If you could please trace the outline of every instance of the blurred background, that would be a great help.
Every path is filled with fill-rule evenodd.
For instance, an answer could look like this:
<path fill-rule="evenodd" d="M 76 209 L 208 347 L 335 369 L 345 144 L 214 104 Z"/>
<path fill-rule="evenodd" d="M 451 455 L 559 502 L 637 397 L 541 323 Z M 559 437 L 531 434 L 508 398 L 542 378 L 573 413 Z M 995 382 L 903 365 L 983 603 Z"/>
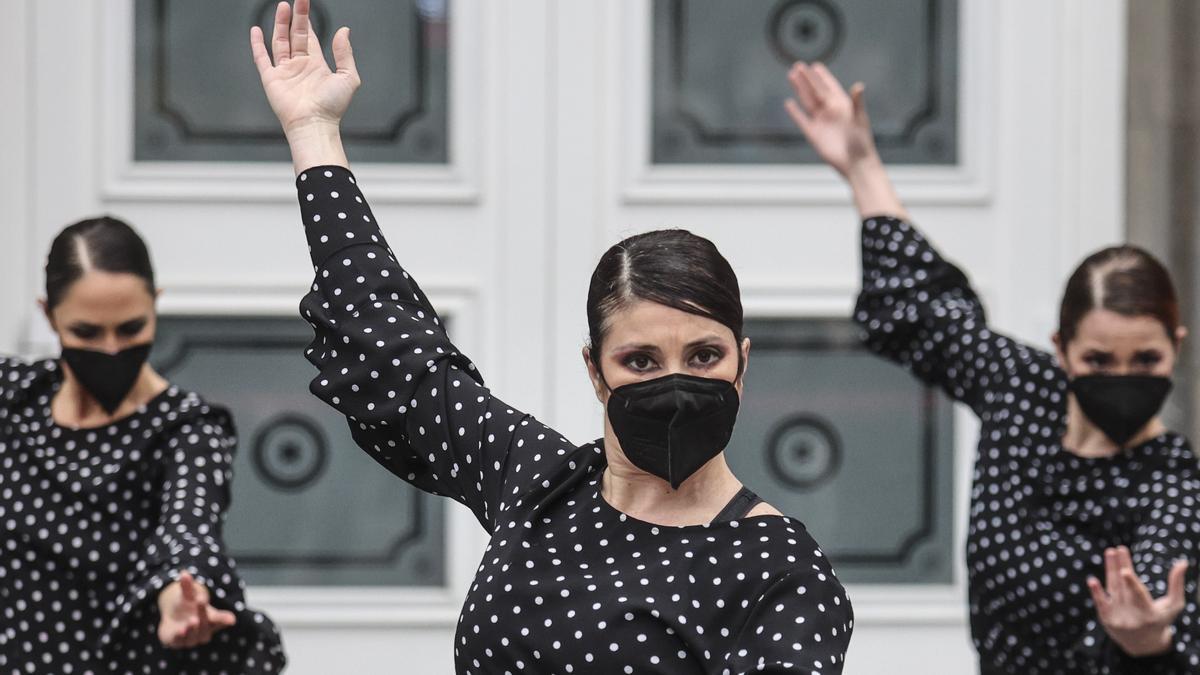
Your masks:
<path fill-rule="evenodd" d="M 998 329 L 1047 348 L 1066 275 L 1088 251 L 1126 239 L 1148 246 L 1172 267 L 1194 336 L 1200 276 L 1197 254 L 1200 5 L 1186 0 L 593 0 L 336 0 L 316 4 L 315 27 L 323 38 L 350 24 L 363 84 L 344 126 L 351 161 L 396 253 L 440 309 L 458 346 L 473 357 L 495 392 L 581 443 L 601 435 L 601 418 L 581 362 L 587 277 L 602 251 L 623 236 L 646 229 L 680 225 L 714 239 L 739 273 L 753 346 L 746 403 L 728 456 L 739 476 L 780 509 L 803 520 L 828 553 L 853 597 L 858 622 L 847 673 L 967 673 L 975 667 L 968 636 L 962 547 L 976 426 L 970 415 L 862 349 L 848 320 L 858 286 L 858 224 L 845 187 L 815 157 L 783 112 L 786 67 L 795 60 L 824 61 L 843 82 L 863 81 L 882 153 L 913 216 L 946 254 L 970 272 Z M 0 0 L 0 79 L 8 100 L 0 106 L 0 352 L 51 357 L 58 349 L 36 306 L 48 242 L 64 224 L 105 211 L 128 220 L 148 238 L 164 292 L 154 362 L 169 378 L 235 410 L 241 439 L 227 538 L 251 587 L 249 598 L 282 626 L 294 673 L 452 673 L 452 639 L 460 603 L 484 545 L 483 533 L 465 510 L 410 490 L 353 447 L 343 421 L 306 393 L 312 370 L 300 355 L 311 334 L 295 310 L 311 276 L 286 151 L 249 59 L 248 27 L 271 24 L 272 0 Z M 1167 416 L 1175 427 L 1197 438 L 1196 350 L 1187 349 Z"/>

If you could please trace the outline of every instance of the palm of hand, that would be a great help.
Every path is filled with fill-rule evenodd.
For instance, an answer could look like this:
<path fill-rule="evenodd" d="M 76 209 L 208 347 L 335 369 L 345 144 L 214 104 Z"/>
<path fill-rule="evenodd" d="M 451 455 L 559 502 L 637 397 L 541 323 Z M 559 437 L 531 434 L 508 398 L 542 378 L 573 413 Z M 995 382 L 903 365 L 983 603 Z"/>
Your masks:
<path fill-rule="evenodd" d="M 1123 546 L 1106 550 L 1106 583 L 1102 586 L 1099 580 L 1093 577 L 1088 579 L 1088 585 L 1093 597 L 1099 619 L 1106 632 L 1121 649 L 1132 656 L 1144 656 L 1162 653 L 1170 648 L 1172 639 L 1171 626 L 1184 607 L 1184 577 L 1187 567 L 1187 562 L 1177 562 L 1168 575 L 1168 592 L 1156 600 L 1134 572 L 1130 550 Z"/>
<path fill-rule="evenodd" d="M 340 77 L 329 69 L 321 55 L 317 54 L 290 57 L 263 75 L 263 86 L 273 109 L 281 120 L 285 120 L 285 128 L 297 126 L 301 123 L 327 121 L 332 123 L 341 119 L 354 93 L 354 86 L 345 77 Z"/>

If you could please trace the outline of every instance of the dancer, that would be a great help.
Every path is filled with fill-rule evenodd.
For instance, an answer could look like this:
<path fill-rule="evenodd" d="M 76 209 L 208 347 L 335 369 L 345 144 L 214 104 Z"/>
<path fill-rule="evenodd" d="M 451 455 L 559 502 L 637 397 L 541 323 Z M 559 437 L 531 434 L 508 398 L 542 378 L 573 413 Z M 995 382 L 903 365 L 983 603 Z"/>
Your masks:
<path fill-rule="evenodd" d="M 291 146 L 299 200 L 317 277 L 300 310 L 316 334 L 305 356 L 320 370 L 311 390 L 347 417 L 354 439 L 375 461 L 418 488 L 455 499 L 469 507 L 491 538 L 462 611 L 453 645 L 458 672 L 615 673 L 840 673 L 852 626 L 851 607 L 828 562 L 801 523 L 760 502 L 731 474 L 723 455 L 738 409 L 750 343 L 742 337 L 742 309 L 734 271 L 709 241 L 677 229 L 630 237 L 605 252 L 593 274 L 586 308 L 592 339 L 582 359 L 606 414 L 603 439 L 579 446 L 492 395 L 473 365 L 451 343 L 435 310 L 389 248 L 348 167 L 337 128 L 359 82 L 346 27 L 332 38 L 337 71 L 328 69 L 309 23 L 307 0 L 278 5 L 270 56 L 260 30 L 250 32 L 254 60 Z M 421 254 L 399 246 L 401 255 Z"/>
<path fill-rule="evenodd" d="M 53 241 L 46 264 L 46 295 L 41 304 L 62 346 L 61 358 L 30 363 L 0 357 L 0 670 L 6 673 L 279 673 L 286 663 L 277 631 L 266 617 L 245 607 L 242 585 L 221 541 L 221 529 L 228 502 L 235 437 L 228 412 L 168 383 L 146 363 L 156 328 L 154 272 L 146 245 L 129 225 L 108 216 L 79 222 L 64 229 Z"/>
<path fill-rule="evenodd" d="M 942 258 L 906 215 L 874 146 L 861 83 L 847 93 L 824 66 L 797 63 L 788 75 L 796 96 L 786 107 L 815 150 L 850 184 L 862 221 L 862 290 L 855 313 L 871 349 L 909 368 L 918 378 L 941 387 L 976 413 L 982 425 L 974 474 L 967 545 L 971 626 L 983 673 L 1200 673 L 1200 650 L 1195 559 L 1200 538 L 1200 471 L 1187 439 L 1166 429 L 1158 416 L 1186 330 L 1179 325 L 1179 306 L 1168 273 L 1150 254 L 1131 246 L 1110 247 L 1086 258 L 1067 281 L 1052 355 L 993 331 L 964 273 Z"/>

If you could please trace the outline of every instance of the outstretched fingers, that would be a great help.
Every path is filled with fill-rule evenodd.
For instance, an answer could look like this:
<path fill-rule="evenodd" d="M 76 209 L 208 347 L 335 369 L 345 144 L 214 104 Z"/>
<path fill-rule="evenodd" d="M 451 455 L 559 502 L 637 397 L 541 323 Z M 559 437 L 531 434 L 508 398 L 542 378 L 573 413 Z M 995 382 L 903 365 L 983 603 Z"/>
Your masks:
<path fill-rule="evenodd" d="M 1134 605 L 1144 609 L 1152 608 L 1154 602 L 1153 598 L 1146 587 L 1141 581 L 1135 572 L 1130 568 L 1122 569 L 1121 578 L 1122 582 L 1125 588 L 1126 599 Z"/>
<path fill-rule="evenodd" d="M 837 79 L 822 62 L 817 62 L 810 69 L 812 73 L 815 87 L 822 97 L 828 97 L 840 95 L 845 95 L 845 91 L 840 83 Z"/>
<path fill-rule="evenodd" d="M 298 57 L 309 54 L 311 32 L 309 16 L 309 0 L 295 0 L 295 5 L 292 11 L 293 16 L 289 32 L 291 56 Z"/>
<path fill-rule="evenodd" d="M 789 71 L 788 77 L 800 103 L 804 107 L 805 111 L 810 113 L 816 109 L 819 105 L 820 101 L 809 80 L 805 73 L 807 69 L 807 65 L 802 62 L 796 62 Z"/>
<path fill-rule="evenodd" d="M 191 574 L 185 571 L 181 573 L 179 579 L 181 594 L 183 600 L 188 603 L 192 603 L 196 601 L 197 592 L 194 579 Z"/>
<path fill-rule="evenodd" d="M 285 0 L 277 5 L 274 24 L 271 49 L 276 67 L 291 58 L 290 36 L 289 38 L 291 23 L 291 7 Z"/>
<path fill-rule="evenodd" d="M 1123 598 L 1124 594 L 1124 586 L 1121 582 L 1121 569 L 1118 551 L 1116 548 L 1107 548 L 1104 555 L 1105 561 L 1105 590 L 1112 599 Z"/>
<path fill-rule="evenodd" d="M 1098 579 L 1094 577 L 1087 577 L 1087 585 L 1098 613 L 1102 620 L 1106 617 L 1112 602 L 1104 587 Z"/>

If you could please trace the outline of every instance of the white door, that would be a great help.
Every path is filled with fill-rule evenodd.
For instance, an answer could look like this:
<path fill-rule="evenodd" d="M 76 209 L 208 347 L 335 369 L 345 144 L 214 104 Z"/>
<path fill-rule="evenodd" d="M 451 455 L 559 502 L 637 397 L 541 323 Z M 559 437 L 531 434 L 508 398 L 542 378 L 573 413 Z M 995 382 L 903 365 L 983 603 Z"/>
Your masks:
<path fill-rule="evenodd" d="M 857 224 L 846 193 L 829 170 L 808 164 L 787 138 L 745 132 L 787 95 L 781 78 L 776 101 L 760 100 L 768 71 L 728 72 L 733 57 L 773 49 L 826 52 L 833 67 L 867 68 L 868 101 L 881 120 L 901 119 L 908 90 L 874 72 L 901 72 L 942 97 L 936 119 L 923 121 L 941 140 L 893 145 L 898 188 L 918 222 L 943 251 L 971 273 L 998 327 L 1041 346 L 1048 344 L 1061 282 L 1084 252 L 1122 237 L 1124 1 L 961 0 L 895 3 L 843 0 L 769 2 L 464 0 L 426 1 L 385 5 L 416 8 L 421 34 L 413 58 L 445 58 L 443 76 L 421 81 L 428 135 L 377 136 L 372 119 L 362 120 L 359 179 L 401 260 L 448 318 L 454 338 L 502 396 L 580 442 L 599 435 L 599 413 L 580 363 L 587 278 L 602 250 L 630 232 L 677 225 L 711 237 L 738 270 L 748 316 L 758 331 L 834 330 L 849 313 L 857 287 Z M 269 3 L 234 0 L 193 3 L 165 0 L 5 0 L 0 45 L 10 105 L 0 106 L 3 224 L 0 350 L 50 354 L 54 346 L 35 308 L 44 253 L 58 228 L 88 214 L 108 211 L 129 220 L 148 237 L 164 291 L 160 309 L 168 317 L 206 317 L 222 327 L 241 317 L 251 329 L 292 315 L 311 274 L 299 228 L 289 165 L 259 157 L 208 127 L 217 117 L 187 116 L 214 103 L 254 148 L 253 115 L 221 97 L 251 68 L 243 35 L 193 35 L 197 45 L 229 43 L 228 88 L 190 89 L 170 40 L 155 48 L 145 41 L 199 25 L 180 11 L 258 17 Z M 469 513 L 448 506 L 418 538 L 438 583 L 354 584 L 356 573 L 330 574 L 338 584 L 258 584 L 249 596 L 282 626 L 294 673 L 449 672 L 457 610 L 482 549 L 483 537 Z M 919 555 L 858 556 L 846 576 L 858 619 L 848 673 L 964 673 L 975 667 L 967 633 L 962 551 L 974 423 L 960 410 L 935 430 L 949 435 L 948 456 L 912 484 L 892 488 L 899 498 L 924 487 L 939 495 Z M 363 110 L 413 107 L 397 88 L 423 76 L 399 56 L 393 72 L 385 61 L 364 69 Z M 869 500 L 850 500 L 835 485 L 836 510 L 794 513 L 824 542 L 821 522 L 886 519 Z M 391 54 L 385 20 L 354 24 L 357 53 Z M 724 132 L 670 137 L 665 126 L 693 101 L 696 124 L 727 123 Z M 855 460 L 896 461 L 874 448 L 846 447 L 838 479 L 855 486 Z M 777 337 L 779 364 L 793 358 L 818 368 L 829 362 L 820 345 L 794 353 Z M 308 499 L 305 507 L 351 524 L 357 516 L 335 501 Z M 707 3 L 711 13 L 742 6 L 719 31 L 688 13 Z M 900 4 L 913 16 L 952 16 L 949 26 L 881 19 Z M 235 504 L 230 528 L 271 527 Z M 809 405 L 803 396 L 838 384 L 814 381 L 795 392 L 797 411 Z M 367 10 L 328 2 L 327 22 Z M 191 137 L 165 122 L 167 107 L 190 123 Z M 795 488 L 796 504 L 818 503 L 819 488 Z M 254 434 L 243 427 L 242 455 L 254 455 Z M 678 74 L 679 65 L 713 68 L 712 75 Z M 246 465 L 238 477 L 249 485 L 262 467 Z M 165 140 L 154 135 L 155 123 L 168 124 Z M 745 467 L 762 459 L 748 446 Z M 882 44 L 873 56 L 855 45 Z M 162 83 L 137 79 L 159 71 Z"/>

